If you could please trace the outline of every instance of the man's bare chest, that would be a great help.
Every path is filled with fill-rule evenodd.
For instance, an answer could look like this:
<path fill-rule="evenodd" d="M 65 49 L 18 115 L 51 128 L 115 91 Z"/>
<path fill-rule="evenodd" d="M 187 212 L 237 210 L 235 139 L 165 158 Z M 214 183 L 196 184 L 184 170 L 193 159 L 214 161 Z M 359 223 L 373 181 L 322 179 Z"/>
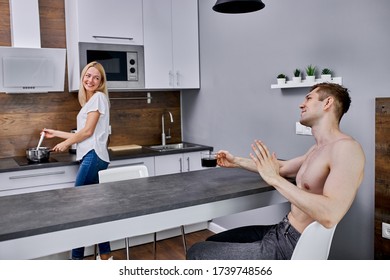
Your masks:
<path fill-rule="evenodd" d="M 298 172 L 296 179 L 298 187 L 299 187 L 313 193 L 321 194 L 327 177 L 328 177 L 330 170 L 330 160 L 329 151 L 326 149 L 317 149 L 319 150 L 314 150 L 310 153 L 301 166 Z"/>

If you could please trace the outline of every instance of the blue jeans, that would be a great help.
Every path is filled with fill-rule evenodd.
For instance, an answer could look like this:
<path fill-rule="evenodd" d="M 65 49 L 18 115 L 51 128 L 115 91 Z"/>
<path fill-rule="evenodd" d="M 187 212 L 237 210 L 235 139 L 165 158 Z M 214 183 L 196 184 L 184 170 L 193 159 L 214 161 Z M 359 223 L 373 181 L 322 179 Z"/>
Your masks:
<path fill-rule="evenodd" d="M 99 158 L 94 150 L 92 150 L 86 154 L 81 161 L 79 169 L 76 178 L 75 186 L 77 187 L 87 185 L 94 184 L 98 184 L 99 182 L 98 172 L 101 170 L 107 169 L 109 163 L 104 161 Z M 72 260 L 80 260 L 84 258 L 84 247 L 80 247 L 72 250 Z M 100 254 L 106 254 L 111 252 L 110 244 L 109 242 L 106 242 L 98 244 Z M 100 207 L 97 204 L 96 207 Z"/>
<path fill-rule="evenodd" d="M 298 231 L 292 227 L 286 216 L 280 223 L 273 225 L 258 225 L 242 227 L 229 230 L 220 233 L 209 237 L 206 241 L 195 244 L 187 251 L 187 259 L 192 260 L 286 260 L 291 259 L 292 254 L 300 235 Z"/>

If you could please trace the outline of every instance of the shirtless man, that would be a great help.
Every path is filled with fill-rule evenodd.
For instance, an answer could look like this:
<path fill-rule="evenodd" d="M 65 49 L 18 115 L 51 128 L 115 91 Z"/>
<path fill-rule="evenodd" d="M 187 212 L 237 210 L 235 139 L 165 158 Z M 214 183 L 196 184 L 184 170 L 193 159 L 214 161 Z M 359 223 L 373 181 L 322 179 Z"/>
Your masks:
<path fill-rule="evenodd" d="M 224 150 L 218 152 L 218 166 L 232 168 L 242 168 L 259 173 L 263 180 L 280 192 L 291 204 L 291 209 L 287 216 L 278 224 L 264 226 L 258 225 L 243 227 L 226 231 L 212 236 L 204 242 L 197 243 L 188 251 L 187 259 L 290 259 L 296 244 L 303 230 L 313 221 L 317 221 L 325 227 L 330 228 L 338 224 L 349 209 L 355 197 L 363 178 L 365 161 L 364 153 L 359 143 L 349 136 L 340 131 L 339 124 L 342 117 L 348 110 L 351 102 L 347 89 L 339 85 L 325 83 L 314 85 L 304 101 L 300 106 L 301 112 L 300 124 L 311 127 L 316 143 L 307 153 L 299 157 L 285 161 L 277 160 L 275 153 L 271 153 L 263 142 L 256 140 L 252 145 L 253 152 L 249 158 L 236 157 Z M 285 178 L 295 178 L 295 185 Z"/>

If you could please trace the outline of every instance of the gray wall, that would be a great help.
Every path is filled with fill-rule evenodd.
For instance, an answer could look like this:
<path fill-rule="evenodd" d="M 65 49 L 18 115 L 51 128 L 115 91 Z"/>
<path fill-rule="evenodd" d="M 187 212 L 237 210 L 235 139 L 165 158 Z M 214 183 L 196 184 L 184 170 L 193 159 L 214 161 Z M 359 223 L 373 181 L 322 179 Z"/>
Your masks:
<path fill-rule="evenodd" d="M 266 8 L 255 13 L 235 15 L 218 14 L 211 10 L 216 0 L 199 0 L 201 74 L 201 89 L 182 92 L 183 140 L 212 145 L 217 149 L 227 149 L 236 155 L 247 156 L 250 151 L 250 145 L 254 139 L 261 139 L 281 158 L 290 158 L 304 153 L 314 142 L 312 136 L 295 136 L 295 123 L 299 118 L 299 106 L 308 90 L 307 88 L 293 89 L 271 89 L 270 85 L 275 84 L 277 74 L 284 71 L 291 79 L 294 68 L 304 69 L 310 63 L 321 69 L 327 67 L 333 69 L 334 75 L 343 77 L 343 84 L 350 89 L 352 100 L 351 108 L 340 124 L 342 129 L 361 143 L 367 158 L 364 180 L 354 204 L 337 228 L 330 257 L 334 259 L 372 259 L 374 255 L 374 192 L 375 98 L 389 96 L 387 81 L 390 74 L 389 60 L 390 40 L 390 2 L 386 0 L 326 0 L 280 0 L 264 1 Z M 269 214 L 276 220 L 287 209 L 285 204 L 260 210 L 238 224 L 269 220 Z M 220 219 L 221 226 L 231 227 L 237 224 L 226 219 Z"/>

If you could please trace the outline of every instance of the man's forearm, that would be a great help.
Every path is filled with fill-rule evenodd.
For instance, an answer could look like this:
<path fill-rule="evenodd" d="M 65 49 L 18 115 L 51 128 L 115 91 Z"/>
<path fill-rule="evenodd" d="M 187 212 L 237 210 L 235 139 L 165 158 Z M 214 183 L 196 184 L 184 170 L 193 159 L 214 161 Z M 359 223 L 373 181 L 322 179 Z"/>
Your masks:
<path fill-rule="evenodd" d="M 238 157 L 235 158 L 235 163 L 237 166 L 237 167 L 245 169 L 249 171 L 256 172 L 257 172 L 257 169 L 255 164 L 252 159 L 248 158 Z"/>

